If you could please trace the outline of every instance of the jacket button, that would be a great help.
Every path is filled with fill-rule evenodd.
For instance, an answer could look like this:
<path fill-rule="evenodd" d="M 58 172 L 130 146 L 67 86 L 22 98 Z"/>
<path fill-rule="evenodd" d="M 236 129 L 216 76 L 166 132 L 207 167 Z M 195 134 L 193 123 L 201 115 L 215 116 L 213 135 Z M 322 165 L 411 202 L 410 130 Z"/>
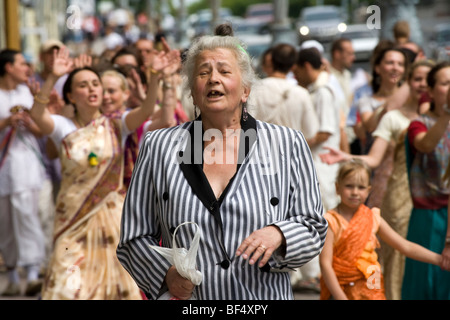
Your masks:
<path fill-rule="evenodd" d="M 273 197 L 270 201 L 271 205 L 273 206 L 277 206 L 279 203 L 279 199 L 275 197 Z"/>
<path fill-rule="evenodd" d="M 227 260 L 225 260 L 221 262 L 220 265 L 222 268 L 226 270 L 227 269 L 230 267 L 230 262 Z"/>

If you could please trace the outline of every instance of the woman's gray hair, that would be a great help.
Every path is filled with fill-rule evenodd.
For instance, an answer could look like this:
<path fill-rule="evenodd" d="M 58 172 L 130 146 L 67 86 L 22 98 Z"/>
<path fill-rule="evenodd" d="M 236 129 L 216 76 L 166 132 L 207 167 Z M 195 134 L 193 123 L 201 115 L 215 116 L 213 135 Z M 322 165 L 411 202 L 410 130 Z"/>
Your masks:
<path fill-rule="evenodd" d="M 257 82 L 257 77 L 252 66 L 251 59 L 246 50 L 246 45 L 236 37 L 230 36 L 203 36 L 195 41 L 189 49 L 187 53 L 182 72 L 183 76 L 184 88 L 188 93 L 193 89 L 195 74 L 194 76 L 196 60 L 199 54 L 206 50 L 225 49 L 231 50 L 236 56 L 242 76 L 242 83 L 244 87 L 251 89 L 253 85 Z"/>

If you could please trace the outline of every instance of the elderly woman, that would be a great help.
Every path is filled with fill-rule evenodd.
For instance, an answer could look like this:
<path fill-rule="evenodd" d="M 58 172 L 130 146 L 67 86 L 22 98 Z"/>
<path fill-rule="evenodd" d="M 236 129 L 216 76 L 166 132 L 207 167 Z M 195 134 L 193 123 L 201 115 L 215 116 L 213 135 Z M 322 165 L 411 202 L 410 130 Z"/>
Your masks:
<path fill-rule="evenodd" d="M 288 271 L 304 264 L 319 254 L 325 240 L 327 223 L 322 214 L 322 206 L 317 178 L 309 149 L 301 132 L 257 121 L 248 114 L 245 107 L 252 85 L 256 79 L 249 58 L 240 41 L 230 36 L 204 36 L 192 45 L 188 53 L 184 67 L 185 81 L 191 92 L 194 103 L 202 114 L 194 121 L 175 128 L 148 133 L 141 149 L 123 211 L 121 240 L 117 252 L 119 260 L 150 299 L 157 299 L 166 291 L 178 299 L 203 299 L 216 300 L 239 299 L 294 299 Z M 194 222 L 199 228 L 201 235 L 195 267 L 204 275 L 201 284 L 196 286 L 190 281 L 181 277 L 176 268 L 152 247 L 161 243 L 163 247 L 171 247 L 174 229 L 186 222 Z M 189 248 L 196 226 L 189 223 L 176 233 L 177 247 Z"/>

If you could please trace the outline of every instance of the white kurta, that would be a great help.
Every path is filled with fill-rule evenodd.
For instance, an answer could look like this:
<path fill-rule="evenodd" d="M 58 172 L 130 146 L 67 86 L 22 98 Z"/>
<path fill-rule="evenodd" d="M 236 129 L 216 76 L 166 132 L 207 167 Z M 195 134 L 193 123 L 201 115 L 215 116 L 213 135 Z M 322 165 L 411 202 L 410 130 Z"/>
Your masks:
<path fill-rule="evenodd" d="M 26 129 L 18 127 L 11 138 L 8 151 L 4 149 L 0 150 L 0 156 L 5 151 L 5 157 L 0 170 L 0 251 L 8 267 L 39 265 L 45 258 L 44 236 L 38 214 L 39 191 L 45 178 L 44 166 L 38 143 L 33 134 Z M 14 90 L 0 90 L 0 119 L 5 119 L 11 116 L 11 108 L 15 106 L 22 106 L 30 110 L 33 104 L 33 98 L 27 86 L 21 84 Z M 4 142 L 11 130 L 12 126 L 8 126 L 0 132 L 0 145 Z"/>
<path fill-rule="evenodd" d="M 310 95 L 306 89 L 297 85 L 286 79 L 282 79 L 273 77 L 269 77 L 262 80 L 252 91 L 249 104 L 250 113 L 254 114 L 255 118 L 262 121 L 291 128 L 302 132 L 307 140 L 315 136 L 319 128 L 319 124 Z"/>
<path fill-rule="evenodd" d="M 4 196 L 23 191 L 33 189 L 39 190 L 45 177 L 45 173 L 39 146 L 34 135 L 25 128 L 18 128 L 15 136 L 12 140 L 3 165 L 0 169 L 0 196 Z M 15 106 L 20 105 L 31 110 L 34 100 L 27 86 L 20 85 L 14 90 L 6 91 L 0 89 L 0 119 L 8 118 L 11 114 L 10 109 Z M 0 143 L 6 137 L 11 128 L 10 126 L 0 131 Z"/>
<path fill-rule="evenodd" d="M 319 121 L 319 132 L 329 133 L 330 135 L 327 140 L 311 148 L 312 154 L 314 159 L 318 174 L 324 207 L 325 211 L 335 208 L 338 204 L 338 198 L 336 192 L 335 185 L 339 164 L 328 165 L 321 160 L 319 155 L 328 152 L 324 147 L 330 147 L 336 149 L 340 149 L 340 107 L 336 100 L 336 96 L 332 88 L 328 83 L 327 72 L 322 72 L 316 82 L 310 85 L 308 89 L 311 95 L 313 102 Z"/>

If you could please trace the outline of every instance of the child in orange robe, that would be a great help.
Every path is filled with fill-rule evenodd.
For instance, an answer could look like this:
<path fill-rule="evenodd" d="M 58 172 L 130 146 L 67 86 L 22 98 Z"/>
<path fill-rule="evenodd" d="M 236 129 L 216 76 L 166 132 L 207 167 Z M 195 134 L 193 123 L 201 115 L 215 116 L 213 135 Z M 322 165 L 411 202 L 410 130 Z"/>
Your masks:
<path fill-rule="evenodd" d="M 338 174 L 336 185 L 337 194 L 341 197 L 341 203 L 333 210 L 329 210 L 326 215 L 329 226 L 325 244 L 320 257 L 320 265 L 322 274 L 321 283 L 321 299 L 352 300 L 385 300 L 384 284 L 380 266 L 375 250 L 379 245 L 377 235 L 386 243 L 410 258 L 420 261 L 437 265 L 441 264 L 441 255 L 433 252 L 419 245 L 406 240 L 393 230 L 380 215 L 380 210 L 376 208 L 369 209 L 364 204 L 369 194 L 371 170 L 363 161 L 354 159 L 343 163 Z"/>

